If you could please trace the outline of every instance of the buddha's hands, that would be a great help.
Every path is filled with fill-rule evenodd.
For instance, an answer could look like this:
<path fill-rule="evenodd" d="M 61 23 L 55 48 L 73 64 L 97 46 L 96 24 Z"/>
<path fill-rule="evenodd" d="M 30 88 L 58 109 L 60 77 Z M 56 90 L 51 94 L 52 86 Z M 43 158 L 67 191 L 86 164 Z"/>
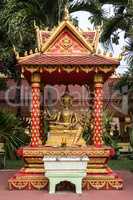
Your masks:
<path fill-rule="evenodd" d="M 44 112 L 44 117 L 48 120 L 52 120 L 52 121 L 56 120 L 57 116 L 57 113 L 51 113 L 48 108 L 47 105 Z"/>
<path fill-rule="evenodd" d="M 69 130 L 75 129 L 73 128 L 76 127 L 72 124 L 68 123 L 63 125 L 65 126 L 64 127 Z"/>

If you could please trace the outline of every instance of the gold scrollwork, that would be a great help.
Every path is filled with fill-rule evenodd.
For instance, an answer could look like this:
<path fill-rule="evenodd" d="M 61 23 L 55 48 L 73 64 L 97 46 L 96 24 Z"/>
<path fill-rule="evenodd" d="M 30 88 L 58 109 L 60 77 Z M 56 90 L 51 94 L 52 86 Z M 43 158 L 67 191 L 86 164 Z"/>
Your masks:
<path fill-rule="evenodd" d="M 48 67 L 44 67 L 44 71 L 46 71 L 50 73 L 50 74 L 56 71 L 57 69 L 57 67 L 55 66 L 46 66 Z"/>
<path fill-rule="evenodd" d="M 94 70 L 94 67 L 85 66 L 81 66 L 83 67 L 80 67 L 81 71 L 85 71 L 83 72 L 88 73 Z"/>
<path fill-rule="evenodd" d="M 110 72 L 114 70 L 115 69 L 110 66 L 109 67 L 105 66 L 107 67 L 99 67 L 99 70 L 105 73 L 106 73 Z"/>
<path fill-rule="evenodd" d="M 70 73 L 74 71 L 75 71 L 76 67 L 74 66 L 70 66 L 70 65 L 66 67 L 64 66 L 62 67 L 63 71 L 68 72 L 66 73 Z"/>
<path fill-rule="evenodd" d="M 30 72 L 31 73 L 38 72 L 39 70 L 40 69 L 36 66 L 25 66 L 24 68 L 25 70 Z"/>

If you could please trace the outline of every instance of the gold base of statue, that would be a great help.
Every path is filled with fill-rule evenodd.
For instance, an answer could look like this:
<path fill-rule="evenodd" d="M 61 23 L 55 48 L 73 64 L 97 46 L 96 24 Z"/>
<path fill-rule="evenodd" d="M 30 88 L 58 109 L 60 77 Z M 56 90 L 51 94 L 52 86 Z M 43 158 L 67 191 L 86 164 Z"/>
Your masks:
<path fill-rule="evenodd" d="M 87 175 L 83 180 L 83 189 L 87 190 L 94 189 L 98 189 L 96 190 L 103 189 L 107 190 L 110 189 L 114 189 L 118 190 L 123 188 L 123 180 L 107 166 L 107 163 L 110 157 L 112 149 L 109 147 L 103 146 L 105 147 L 97 148 L 93 146 L 83 147 L 51 147 L 41 146 L 36 148 L 30 147 L 21 148 L 18 152 L 19 155 L 22 156 L 26 164 L 25 165 L 17 174 L 10 178 L 8 182 L 10 191 L 11 190 L 16 189 L 20 190 L 25 189 L 29 190 L 36 189 L 40 190 L 41 189 L 48 189 L 48 181 L 44 174 L 45 174 L 45 170 L 43 167 L 43 162 L 42 160 L 44 155 L 48 155 L 52 156 L 56 155 L 63 156 L 80 156 L 87 155 L 90 159 L 88 163 L 87 171 Z"/>

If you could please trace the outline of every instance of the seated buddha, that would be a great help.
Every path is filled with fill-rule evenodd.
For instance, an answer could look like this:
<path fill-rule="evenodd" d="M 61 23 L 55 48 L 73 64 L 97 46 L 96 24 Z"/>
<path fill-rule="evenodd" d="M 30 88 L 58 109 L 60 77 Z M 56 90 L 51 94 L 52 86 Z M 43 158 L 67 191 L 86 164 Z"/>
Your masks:
<path fill-rule="evenodd" d="M 47 140 L 46 145 L 51 146 L 62 146 L 63 144 L 66 146 L 76 146 L 74 145 L 81 146 L 85 146 L 85 142 L 83 138 L 82 137 L 83 131 L 83 127 L 79 117 L 77 113 L 75 113 L 72 109 L 72 102 L 73 98 L 69 93 L 68 87 L 66 87 L 66 90 L 64 94 L 61 98 L 61 110 L 57 112 L 51 113 L 47 109 L 46 114 L 47 119 L 49 122 L 49 126 L 50 132 Z"/>

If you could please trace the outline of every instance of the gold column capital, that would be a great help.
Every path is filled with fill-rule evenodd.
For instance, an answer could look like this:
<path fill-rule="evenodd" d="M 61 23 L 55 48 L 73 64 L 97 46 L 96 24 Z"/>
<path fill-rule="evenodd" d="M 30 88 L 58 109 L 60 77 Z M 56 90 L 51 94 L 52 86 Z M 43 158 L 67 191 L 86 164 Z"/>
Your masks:
<path fill-rule="evenodd" d="M 36 72 L 34 72 L 31 76 L 31 83 L 40 83 L 41 81 L 40 73 Z"/>
<path fill-rule="evenodd" d="M 94 83 L 101 83 L 102 85 L 103 81 L 103 75 L 101 74 L 96 74 L 94 77 Z"/>

